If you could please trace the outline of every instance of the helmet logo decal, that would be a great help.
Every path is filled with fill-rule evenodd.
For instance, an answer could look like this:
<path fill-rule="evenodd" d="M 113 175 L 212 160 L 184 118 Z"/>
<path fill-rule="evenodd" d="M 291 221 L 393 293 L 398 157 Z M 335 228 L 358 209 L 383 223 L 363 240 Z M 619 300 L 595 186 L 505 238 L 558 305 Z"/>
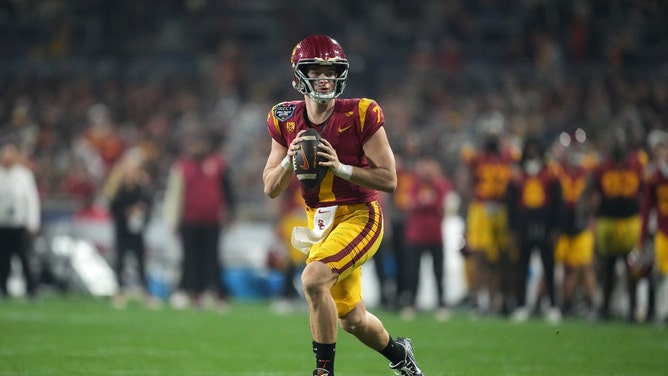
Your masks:
<path fill-rule="evenodd" d="M 296 54 L 297 49 L 301 47 L 301 43 L 298 43 L 293 49 L 291 55 L 291 65 L 293 65 L 296 63 L 295 56 L 295 52 Z"/>
<path fill-rule="evenodd" d="M 287 103 L 283 103 L 276 105 L 274 108 L 274 115 L 278 120 L 282 122 L 288 119 L 293 116 L 294 112 L 295 112 L 296 106 L 295 104 Z"/>
<path fill-rule="evenodd" d="M 338 57 L 326 57 L 324 58 L 316 57 L 315 56 L 314 61 L 320 65 L 331 65 L 335 63 L 338 59 Z"/>

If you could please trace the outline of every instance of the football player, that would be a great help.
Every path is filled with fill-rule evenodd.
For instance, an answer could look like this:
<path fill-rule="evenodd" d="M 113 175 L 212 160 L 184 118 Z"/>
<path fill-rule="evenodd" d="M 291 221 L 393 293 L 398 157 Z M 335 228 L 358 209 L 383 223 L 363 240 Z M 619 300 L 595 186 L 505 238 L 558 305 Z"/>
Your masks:
<path fill-rule="evenodd" d="M 406 261 L 409 256 L 406 245 L 405 234 L 407 212 L 410 196 L 410 190 L 415 178 L 414 173 L 415 164 L 419 156 L 421 146 L 420 139 L 417 135 L 409 135 L 402 140 L 403 142 L 395 155 L 397 168 L 397 190 L 391 195 L 391 199 L 385 201 L 384 211 L 386 220 L 389 216 L 389 223 L 391 223 L 390 234 L 390 247 L 394 258 L 394 262 L 397 268 L 395 276 L 395 292 L 404 291 L 408 288 L 408 281 L 406 269 Z M 401 302 L 399 301 L 400 293 L 395 293 L 396 298 L 393 302 L 397 308 L 401 307 Z"/>
<path fill-rule="evenodd" d="M 527 289 L 530 261 L 534 250 L 539 250 L 543 269 L 543 279 L 550 306 L 545 313 L 545 318 L 551 323 L 558 323 L 562 317 L 556 299 L 554 271 L 554 246 L 557 234 L 558 214 L 560 208 L 561 194 L 561 187 L 554 172 L 547 163 L 545 149 L 541 140 L 535 137 L 531 136 L 525 139 L 520 164 L 520 169 L 514 175 L 507 188 L 506 197 L 511 242 L 519 252 L 517 290 L 517 307 L 512 314 L 512 319 L 519 322 L 526 321 L 529 317 L 530 310 L 527 306 Z"/>
<path fill-rule="evenodd" d="M 503 118 L 499 113 L 481 121 L 481 147 L 477 150 L 465 147 L 462 152 L 462 158 L 467 167 L 466 171 L 468 188 L 463 190 L 463 194 L 470 196 L 464 199 L 468 203 L 466 211 L 466 227 L 465 231 L 468 281 L 469 285 L 469 300 L 473 307 L 473 314 L 484 313 L 485 309 L 478 298 L 487 290 L 492 310 L 498 310 L 504 303 L 500 295 L 502 266 L 509 264 L 511 258 L 508 247 L 507 213 L 504 200 L 507 185 L 511 178 L 516 156 L 511 149 L 503 146 Z M 515 272 L 508 272 L 504 276 L 513 276 Z"/>
<path fill-rule="evenodd" d="M 410 319 L 417 313 L 417 293 L 420 282 L 420 267 L 423 254 L 427 253 L 431 256 L 433 276 L 436 282 L 436 295 L 437 309 L 435 313 L 435 318 L 440 321 L 446 321 L 450 315 L 446 302 L 444 279 L 444 238 L 442 228 L 445 215 L 448 195 L 452 194 L 452 184 L 442 170 L 440 163 L 433 157 L 424 156 L 417 161 L 414 178 L 410 190 L 405 230 L 406 248 L 405 265 L 399 269 L 405 272 L 408 284 L 405 290 L 399 290 L 402 317 Z"/>
<path fill-rule="evenodd" d="M 643 193 L 642 207 L 641 211 L 642 227 L 640 241 L 639 253 L 630 265 L 636 269 L 638 274 L 643 273 L 650 273 L 654 266 L 657 279 L 656 281 L 655 318 L 660 324 L 665 324 L 668 318 L 666 310 L 668 306 L 668 133 L 661 130 L 653 130 L 648 137 L 648 145 L 653 155 L 652 165 L 649 171 L 649 177 Z M 651 304 L 648 308 L 648 316 L 652 317 Z M 653 231 L 653 242 L 650 235 Z"/>
<path fill-rule="evenodd" d="M 625 261 L 630 252 L 639 244 L 641 227 L 640 210 L 640 200 L 643 184 L 644 170 L 647 158 L 640 151 L 632 150 L 629 146 L 626 132 L 621 128 L 616 128 L 612 134 L 607 155 L 595 168 L 593 174 L 593 192 L 595 196 L 586 195 L 597 202 L 595 243 L 598 260 L 600 264 L 600 272 L 599 277 L 603 295 L 603 300 L 599 312 L 599 319 L 606 320 L 610 318 L 610 308 L 615 279 L 615 266 L 619 260 Z M 627 318 L 635 321 L 636 286 L 626 263 L 627 267 L 627 290 L 629 294 L 629 308 Z"/>
<path fill-rule="evenodd" d="M 579 128 L 574 132 L 570 133 L 566 132 L 561 133 L 555 146 L 555 170 L 561 184 L 562 198 L 561 202 L 562 206 L 559 217 L 559 235 L 555 249 L 555 263 L 563 268 L 562 295 L 562 311 L 566 314 L 574 313 L 576 292 L 579 285 L 583 286 L 586 308 L 590 311 L 593 307 L 596 288 L 596 278 L 593 267 L 594 245 L 593 216 L 592 209 L 585 198 L 584 192 L 591 175 L 592 164 L 588 162 L 588 156 L 585 144 L 587 136 L 584 130 Z"/>
<path fill-rule="evenodd" d="M 268 131 L 271 137 L 271 150 L 263 173 L 264 193 L 271 198 L 275 198 L 285 191 L 293 178 L 293 159 L 307 129 L 313 128 L 321 134 L 322 142 L 319 146 L 320 165 L 329 169 L 319 185 L 312 189 L 302 188 L 309 228 L 295 227 L 292 236 L 294 246 L 308 254 L 305 267 L 301 276 L 303 289 L 308 306 L 313 350 L 317 361 L 312 375 L 333 376 L 338 324 L 367 346 L 379 352 L 390 361 L 390 367 L 399 374 L 406 376 L 423 375 L 415 360 L 410 340 L 402 337 L 392 338 L 381 321 L 367 310 L 362 295 L 361 267 L 378 251 L 383 235 L 383 215 L 376 196 L 378 191 L 393 192 L 397 184 L 394 156 L 384 128 L 384 117 L 381 107 L 373 100 L 364 98 L 346 99 L 339 98 L 345 88 L 349 65 L 342 47 L 331 37 L 323 35 L 311 35 L 299 42 L 292 51 L 291 60 L 294 88 L 304 96 L 303 100 L 282 102 L 274 106 L 269 112 L 267 121 Z"/>

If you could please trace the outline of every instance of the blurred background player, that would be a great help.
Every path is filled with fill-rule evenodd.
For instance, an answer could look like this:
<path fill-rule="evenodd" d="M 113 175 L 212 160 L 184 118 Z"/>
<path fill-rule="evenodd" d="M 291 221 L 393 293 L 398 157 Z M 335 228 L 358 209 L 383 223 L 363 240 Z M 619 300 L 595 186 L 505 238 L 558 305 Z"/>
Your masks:
<path fill-rule="evenodd" d="M 177 308 L 182 308 L 190 304 L 206 308 L 211 305 L 220 310 L 226 309 L 228 292 L 221 274 L 223 270 L 219 249 L 222 227 L 234 218 L 235 202 L 227 164 L 221 153 L 213 147 L 212 135 L 204 129 L 197 129 L 185 139 L 183 156 L 175 162 L 170 172 L 165 193 L 165 218 L 168 228 L 180 235 L 183 257 L 182 261 L 181 278 L 177 290 L 170 300 L 171 304 Z"/>
<path fill-rule="evenodd" d="M 529 281 L 530 263 L 533 252 L 538 251 L 542 262 L 543 280 L 550 306 L 544 313 L 546 320 L 551 323 L 557 323 L 562 319 L 556 296 L 554 270 L 554 246 L 556 241 L 561 195 L 561 187 L 557 178 L 546 162 L 546 152 L 542 140 L 534 136 L 530 136 L 525 139 L 520 162 L 520 167 L 509 184 L 506 193 L 510 239 L 519 252 L 517 275 L 517 306 L 512 315 L 512 320 L 522 322 L 528 319 L 531 311 L 527 304 L 527 286 Z"/>
<path fill-rule="evenodd" d="M 133 149 L 122 157 L 113 168 L 105 185 L 104 192 L 108 202 L 114 225 L 114 237 L 115 259 L 114 268 L 119 286 L 119 293 L 113 298 L 113 303 L 116 308 L 124 308 L 131 288 L 125 268 L 127 264 L 126 255 L 131 251 L 136 262 L 136 276 L 141 298 L 147 303 L 153 305 L 158 303 L 157 299 L 152 299 L 149 294 L 146 272 L 146 257 L 145 234 L 151 215 L 153 191 L 150 186 L 151 182 L 150 177 L 143 166 L 144 158 L 139 149 Z"/>
<path fill-rule="evenodd" d="M 574 133 L 562 132 L 555 145 L 554 152 L 556 160 L 556 169 L 561 186 L 562 199 L 559 220 L 559 235 L 555 249 L 555 264 L 563 268 L 563 276 L 561 288 L 562 302 L 562 313 L 566 315 L 577 313 L 578 309 L 576 293 L 580 285 L 583 289 L 584 313 L 592 313 L 596 289 L 596 278 L 593 261 L 594 255 L 593 206 L 586 199 L 584 192 L 595 161 L 588 157 L 585 146 L 586 134 L 582 129 L 578 128 Z"/>
<path fill-rule="evenodd" d="M 378 285 L 378 303 L 381 308 L 390 309 L 394 309 L 393 304 L 395 300 L 396 292 L 396 264 L 393 264 L 395 257 L 392 247 L 392 240 L 393 236 L 391 227 L 385 233 L 380 245 L 375 255 L 372 259 L 374 267 L 374 272 Z M 383 209 L 385 221 L 390 224 L 392 220 L 388 218 L 386 207 L 393 205 L 389 202 L 393 200 L 390 193 L 386 192 L 378 192 L 377 200 Z"/>
<path fill-rule="evenodd" d="M 611 309 L 612 295 L 616 279 L 616 266 L 619 260 L 627 266 L 625 276 L 628 295 L 628 310 L 626 315 L 629 320 L 635 320 L 636 284 L 625 258 L 639 244 L 641 227 L 640 204 L 646 158 L 641 152 L 631 149 L 624 129 L 618 127 L 613 130 L 605 157 L 596 167 L 593 173 L 593 197 L 586 198 L 598 201 L 596 216 L 596 249 L 599 266 L 599 282 L 602 289 L 602 301 L 598 314 L 601 320 L 611 319 Z"/>
<path fill-rule="evenodd" d="M 15 254 L 19 259 L 25 284 L 27 297 L 36 298 L 37 288 L 36 281 L 30 259 L 33 238 L 39 231 L 41 219 L 40 210 L 41 203 L 33 171 L 20 163 L 22 156 L 18 140 L 10 135 L 2 135 L 0 142 L 0 296 L 4 298 L 9 297 L 8 280 L 12 267 L 12 259 Z"/>
<path fill-rule="evenodd" d="M 391 250 L 394 257 L 394 265 L 396 266 L 395 281 L 395 292 L 404 291 L 408 290 L 408 282 L 406 278 L 407 273 L 403 270 L 406 264 L 407 253 L 405 241 L 407 208 L 410 196 L 410 187 L 413 185 L 415 165 L 420 153 L 421 141 L 418 134 L 410 134 L 403 138 L 396 153 L 397 187 L 396 191 L 383 201 L 385 210 L 385 217 L 391 225 L 390 231 L 386 231 L 385 236 L 389 240 L 386 244 L 385 240 L 381 248 L 387 244 Z M 399 309 L 400 305 L 397 292 L 389 303 L 395 308 Z"/>
<path fill-rule="evenodd" d="M 650 302 L 655 304 L 648 304 L 647 320 L 651 320 L 652 316 L 660 325 L 665 325 L 668 318 L 668 132 L 661 130 L 654 130 L 648 134 L 648 147 L 652 154 L 651 165 L 648 170 L 648 179 L 643 194 L 641 214 L 642 226 L 639 247 L 628 260 L 632 273 L 639 275 L 643 274 L 648 275 L 650 283 L 650 290 L 655 287 L 655 299 L 650 295 Z"/>
<path fill-rule="evenodd" d="M 446 304 L 444 270 L 444 249 L 443 222 L 446 211 L 447 195 L 451 193 L 452 187 L 450 181 L 446 178 L 438 161 L 430 157 L 422 157 L 416 163 L 414 177 L 410 186 L 407 210 L 405 243 L 406 249 L 406 256 L 405 263 L 400 270 L 405 274 L 404 278 L 408 281 L 407 290 L 398 291 L 402 317 L 410 319 L 414 318 L 417 312 L 417 297 L 418 287 L 421 278 L 420 267 L 423 254 L 430 254 L 433 273 L 436 284 L 436 309 L 435 316 L 440 322 L 449 319 L 449 312 Z"/>
<path fill-rule="evenodd" d="M 482 146 L 477 150 L 463 149 L 462 157 L 467 167 L 466 189 L 462 190 L 463 199 L 467 202 L 466 215 L 466 228 L 465 232 L 467 261 L 466 259 L 469 287 L 469 299 L 475 314 L 500 311 L 505 303 L 501 295 L 501 268 L 509 263 L 507 213 L 504 201 L 507 186 L 511 178 L 515 158 L 512 151 L 503 144 L 503 115 L 494 112 L 481 120 L 479 131 Z M 486 291 L 489 303 L 483 304 L 482 300 Z"/>

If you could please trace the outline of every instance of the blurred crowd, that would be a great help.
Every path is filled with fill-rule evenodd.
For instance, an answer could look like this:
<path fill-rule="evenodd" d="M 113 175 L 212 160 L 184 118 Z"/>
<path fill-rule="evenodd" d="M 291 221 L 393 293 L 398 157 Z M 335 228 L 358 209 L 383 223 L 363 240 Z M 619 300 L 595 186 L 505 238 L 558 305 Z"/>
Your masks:
<path fill-rule="evenodd" d="M 43 197 L 81 195 L 98 188 L 112 165 L 129 149 L 140 148 L 145 154 L 157 187 L 162 187 L 169 163 L 177 156 L 183 132 L 202 127 L 211 130 L 234 166 L 238 187 L 259 187 L 259 170 L 265 150 L 264 117 L 276 98 L 297 97 L 289 85 L 288 55 L 294 43 L 308 33 L 317 32 L 332 34 L 345 48 L 352 67 L 346 96 L 370 96 L 382 104 L 388 119 L 387 129 L 398 153 L 405 153 L 407 135 L 419 134 L 422 148 L 436 153 L 449 172 L 456 170 L 458 150 L 464 141 L 475 141 L 476 123 L 497 113 L 504 117 L 509 132 L 521 139 L 527 132 L 539 132 L 552 139 L 565 129 L 584 128 L 595 141 L 613 124 L 628 123 L 640 131 L 664 126 L 668 109 L 668 82 L 662 59 L 668 37 L 660 25 L 667 7 L 644 1 L 570 1 L 566 2 L 512 1 L 427 2 L 417 10 L 408 2 L 345 2 L 332 9 L 316 2 L 305 5 L 288 1 L 282 6 L 265 1 L 231 2 L 196 1 L 134 2 L 51 2 L 9 1 L 0 9 L 4 59 L 0 87 L 3 99 L 0 109 L 2 132 L 19 132 L 26 155 L 37 174 Z M 250 204 L 262 199 L 260 189 L 242 189 L 239 199 Z M 286 18 L 283 9 L 293 9 Z"/>
<path fill-rule="evenodd" d="M 485 124 L 501 122 L 507 143 L 521 149 L 527 135 L 538 135 L 542 142 L 551 146 L 563 132 L 585 131 L 592 152 L 604 151 L 611 129 L 624 128 L 633 147 L 647 149 L 646 137 L 652 130 L 665 129 L 668 122 L 668 31 L 665 26 L 668 7 L 660 1 L 586 0 L 559 1 L 527 0 L 424 1 L 417 7 L 410 1 L 343 1 L 338 3 L 250 0 L 244 2 L 199 0 L 143 1 L 42 1 L 12 0 L 0 5 L 0 94 L 0 134 L 17 136 L 24 163 L 34 171 L 44 210 L 65 205 L 73 210 L 104 198 L 103 191 L 112 170 L 128 153 L 141 155 L 152 195 L 164 191 L 171 166 L 182 153 L 186 136 L 205 130 L 229 163 L 239 218 L 272 220 L 277 214 L 268 209 L 261 187 L 261 173 L 269 146 L 265 125 L 266 113 L 278 98 L 300 98 L 290 86 L 289 54 L 295 42 L 309 33 L 331 34 L 345 49 L 351 67 L 345 96 L 365 96 L 377 100 L 385 112 L 387 133 L 400 161 L 427 154 L 438 162 L 456 191 L 462 191 L 466 164 L 461 157 L 465 145 L 479 146 Z"/>

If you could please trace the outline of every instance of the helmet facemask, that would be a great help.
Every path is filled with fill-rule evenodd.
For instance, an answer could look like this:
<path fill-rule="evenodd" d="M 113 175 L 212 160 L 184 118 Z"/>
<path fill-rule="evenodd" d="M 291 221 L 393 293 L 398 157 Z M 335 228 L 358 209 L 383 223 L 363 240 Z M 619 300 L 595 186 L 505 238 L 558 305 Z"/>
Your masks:
<path fill-rule="evenodd" d="M 308 59 L 299 61 L 293 65 L 293 70 L 295 78 L 293 81 L 293 87 L 302 94 L 307 95 L 317 103 L 323 104 L 341 95 L 345 88 L 348 70 L 348 61 L 337 59 L 337 61 L 331 62 L 326 62 L 319 59 Z M 308 69 L 314 65 L 327 66 L 334 66 L 336 73 L 335 77 L 320 77 L 310 78 L 308 75 Z M 334 88 L 331 92 L 323 93 L 316 89 L 317 81 L 326 80 L 334 83 Z"/>

